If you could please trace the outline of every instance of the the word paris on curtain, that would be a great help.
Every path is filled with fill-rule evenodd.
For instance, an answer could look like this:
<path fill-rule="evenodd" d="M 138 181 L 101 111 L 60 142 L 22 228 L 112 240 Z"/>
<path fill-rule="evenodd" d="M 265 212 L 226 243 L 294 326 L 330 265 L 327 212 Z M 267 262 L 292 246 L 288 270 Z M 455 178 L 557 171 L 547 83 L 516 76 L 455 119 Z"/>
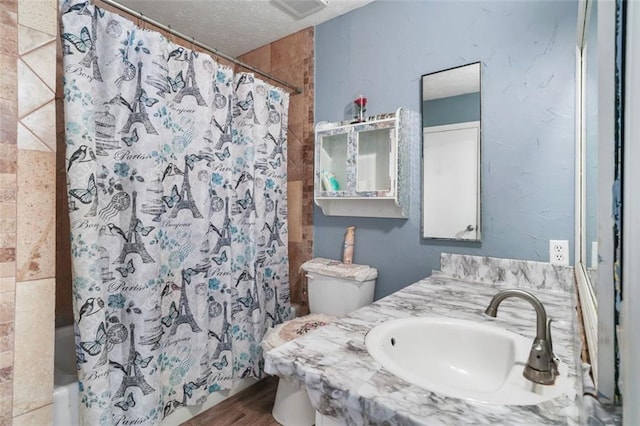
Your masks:
<path fill-rule="evenodd" d="M 236 74 L 207 55 L 173 44 L 157 32 L 140 29 L 131 22 L 85 1 L 61 1 L 61 35 L 64 59 L 64 90 L 68 200 L 70 217 L 76 345 L 81 395 L 81 420 L 86 425 L 133 424 L 157 424 L 178 406 L 202 403 L 209 393 L 230 387 L 234 379 L 262 375 L 260 342 L 266 330 L 290 316 L 287 244 L 286 145 L 289 94 L 245 73 Z"/>

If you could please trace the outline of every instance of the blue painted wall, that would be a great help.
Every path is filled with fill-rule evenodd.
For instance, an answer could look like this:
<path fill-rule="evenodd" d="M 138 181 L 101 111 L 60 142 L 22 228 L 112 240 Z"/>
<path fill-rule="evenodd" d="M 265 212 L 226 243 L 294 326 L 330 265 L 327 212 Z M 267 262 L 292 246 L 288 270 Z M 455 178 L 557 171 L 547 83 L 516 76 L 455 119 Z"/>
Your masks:
<path fill-rule="evenodd" d="M 415 167 L 411 188 L 412 198 L 411 218 L 407 220 L 324 216 L 317 206 L 314 212 L 314 255 L 340 259 L 343 236 L 347 225 L 357 226 L 354 262 L 376 266 L 379 271 L 376 299 L 389 294 L 438 270 L 440 252 L 448 252 L 543 261 L 548 261 L 548 239 L 569 239 L 573 254 L 574 225 L 574 84 L 577 1 L 379 1 L 320 25 L 316 29 L 315 122 L 343 120 L 353 99 L 362 92 L 369 99 L 367 114 L 390 112 L 402 105 L 419 112 L 421 75 L 477 61 L 482 61 L 482 243 L 440 242 L 420 239 L 420 167 Z"/>
<path fill-rule="evenodd" d="M 476 92 L 457 96 L 435 99 L 423 102 L 422 111 L 422 119 L 423 127 L 444 125 L 457 123 L 461 123 L 480 120 L 480 93 Z"/>

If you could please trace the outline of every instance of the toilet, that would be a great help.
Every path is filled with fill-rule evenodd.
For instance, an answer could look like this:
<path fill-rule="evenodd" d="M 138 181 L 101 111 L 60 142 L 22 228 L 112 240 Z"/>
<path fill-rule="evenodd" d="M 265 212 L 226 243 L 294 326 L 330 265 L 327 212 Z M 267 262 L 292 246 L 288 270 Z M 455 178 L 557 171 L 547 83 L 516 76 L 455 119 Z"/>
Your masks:
<path fill-rule="evenodd" d="M 304 263 L 300 269 L 304 271 L 307 281 L 307 291 L 310 314 L 286 322 L 277 326 L 268 333 L 263 342 L 263 348 L 267 351 L 323 325 L 373 302 L 377 273 L 376 269 L 366 265 L 346 264 L 330 259 L 316 258 Z M 310 426 L 316 423 L 316 413 L 309 400 L 306 390 L 298 385 L 281 378 L 279 382 L 272 414 L 276 421 L 285 426 Z M 319 423 L 329 424 L 331 419 L 319 415 Z"/>

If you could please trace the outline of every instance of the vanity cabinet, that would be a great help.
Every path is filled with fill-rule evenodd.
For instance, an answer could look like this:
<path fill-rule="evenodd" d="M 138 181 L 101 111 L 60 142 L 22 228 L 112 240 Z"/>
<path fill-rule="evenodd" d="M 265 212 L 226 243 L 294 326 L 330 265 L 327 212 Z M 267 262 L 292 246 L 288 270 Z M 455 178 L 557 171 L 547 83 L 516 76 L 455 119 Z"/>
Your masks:
<path fill-rule="evenodd" d="M 368 121 L 359 123 L 339 122 L 334 123 L 322 122 L 316 125 L 314 196 L 315 202 L 322 210 L 325 215 L 338 216 L 405 218 L 409 217 L 410 167 L 411 147 L 417 148 L 419 153 L 420 137 L 420 114 L 401 108 L 394 113 L 372 116 Z"/>

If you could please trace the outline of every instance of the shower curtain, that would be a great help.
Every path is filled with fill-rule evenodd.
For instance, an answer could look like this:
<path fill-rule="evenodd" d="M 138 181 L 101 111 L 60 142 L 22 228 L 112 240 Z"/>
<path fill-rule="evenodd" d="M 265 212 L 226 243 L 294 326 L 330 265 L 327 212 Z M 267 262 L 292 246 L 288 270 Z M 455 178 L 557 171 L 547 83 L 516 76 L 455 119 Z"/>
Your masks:
<path fill-rule="evenodd" d="M 260 342 L 266 329 L 290 317 L 287 253 L 286 150 L 288 94 L 246 73 L 236 73 L 206 55 L 174 44 L 158 33 L 140 29 L 131 22 L 84 1 L 61 1 L 68 201 L 70 215 L 76 347 L 81 395 L 81 419 L 87 425 L 157 424 L 178 406 L 200 404 L 210 392 L 229 388 L 235 378 L 262 376 Z"/>

